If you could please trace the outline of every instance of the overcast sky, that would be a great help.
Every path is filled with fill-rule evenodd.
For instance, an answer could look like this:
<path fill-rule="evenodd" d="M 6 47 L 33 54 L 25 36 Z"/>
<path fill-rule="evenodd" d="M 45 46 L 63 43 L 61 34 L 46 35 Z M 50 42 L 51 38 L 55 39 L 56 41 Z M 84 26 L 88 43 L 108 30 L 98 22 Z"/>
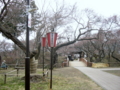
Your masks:
<path fill-rule="evenodd" d="M 80 11 L 81 10 L 87 8 L 94 10 L 95 12 L 101 15 L 105 16 L 109 17 L 107 16 L 113 16 L 111 15 L 118 14 L 116 15 L 120 14 L 120 0 L 64 0 L 64 1 L 67 5 L 71 5 L 75 3 L 76 3 Z M 54 5 L 53 1 L 56 1 L 60 3 L 61 2 L 63 1 L 61 0 L 44 0 L 52 6 L 53 3 Z M 38 7 L 42 5 L 40 4 L 43 3 L 43 0 L 35 0 L 36 3 Z"/>
<path fill-rule="evenodd" d="M 81 8 L 85 9 L 83 8 L 89 8 L 94 10 L 95 12 L 105 16 L 110 16 L 114 14 L 119 14 L 120 12 L 120 7 L 119 3 L 120 5 L 120 0 L 68 0 L 66 0 L 70 2 L 71 1 L 71 3 L 76 2 L 77 2 L 77 4 L 81 10 Z"/>
<path fill-rule="evenodd" d="M 111 16 L 115 14 L 120 15 L 120 0 L 64 0 L 65 4 L 70 5 L 72 5 L 76 3 L 76 4 L 79 9 L 80 10 L 84 10 L 82 9 L 88 8 L 93 10 L 97 13 L 103 16 L 107 17 Z M 49 5 L 51 5 L 51 7 L 54 7 L 54 2 L 52 1 L 57 1 L 59 4 L 63 1 L 61 0 L 46 0 L 44 1 L 48 3 L 46 7 Z M 41 5 L 43 2 L 43 0 L 35 0 L 36 3 L 39 9 L 40 6 L 43 6 Z M 3 39 L 0 34 L 0 39 L 2 40 Z"/>

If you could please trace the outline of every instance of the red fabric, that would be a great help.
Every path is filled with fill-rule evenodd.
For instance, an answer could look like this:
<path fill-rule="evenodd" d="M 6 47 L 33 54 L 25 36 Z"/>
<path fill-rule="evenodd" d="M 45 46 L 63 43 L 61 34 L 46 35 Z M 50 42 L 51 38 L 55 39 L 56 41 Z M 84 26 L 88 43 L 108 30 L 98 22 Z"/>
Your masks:
<path fill-rule="evenodd" d="M 45 47 L 46 45 L 46 37 L 42 37 L 42 47 Z"/>
<path fill-rule="evenodd" d="M 58 33 L 52 33 L 54 32 L 50 33 L 47 33 L 48 46 L 51 47 L 55 47 L 56 46 L 57 34 Z"/>

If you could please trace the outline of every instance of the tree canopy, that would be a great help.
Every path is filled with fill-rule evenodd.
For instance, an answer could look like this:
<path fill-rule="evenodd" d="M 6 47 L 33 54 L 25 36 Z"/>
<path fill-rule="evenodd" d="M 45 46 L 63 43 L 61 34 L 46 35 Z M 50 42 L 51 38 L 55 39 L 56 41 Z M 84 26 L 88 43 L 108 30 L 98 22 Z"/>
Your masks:
<path fill-rule="evenodd" d="M 46 2 L 43 0 L 44 2 L 42 5 L 42 7 L 38 9 L 38 8 L 36 5 L 34 0 L 31 0 L 30 6 L 31 10 L 29 11 L 32 15 L 32 28 L 30 28 L 31 33 L 35 35 L 33 40 L 32 40 L 34 43 L 34 47 L 30 49 L 30 53 L 31 57 L 34 56 L 37 58 L 39 57 L 41 44 L 40 40 L 42 36 L 45 36 L 47 32 L 49 32 L 54 29 L 58 34 L 57 46 L 55 47 L 55 51 L 56 51 L 62 47 L 76 43 L 76 42 L 86 40 L 86 41 L 89 40 L 89 42 L 87 42 L 89 46 L 93 46 L 91 49 L 93 48 L 98 50 L 98 46 L 102 48 L 98 51 L 103 53 L 104 45 L 106 45 L 107 42 L 108 44 L 108 39 L 110 37 L 109 32 L 110 31 L 118 30 L 120 25 L 119 22 L 120 18 L 117 15 L 106 18 L 95 13 L 93 10 L 87 9 L 81 11 L 76 8 L 78 7 L 74 4 L 71 6 L 65 5 L 65 3 L 59 4 L 55 2 L 55 7 L 50 6 L 51 8 L 49 9 L 45 7 Z M 0 10 L 1 10 L 0 15 L 0 31 L 4 37 L 5 37 L 11 40 L 25 53 L 26 53 L 26 47 L 22 40 L 17 38 L 22 35 L 26 32 L 26 4 L 25 0 L 0 0 L 0 5 L 1 3 Z M 100 33 L 101 30 L 106 31 L 102 33 L 104 33 L 104 37 L 103 41 L 101 41 Z M 104 54 L 101 54 L 101 57 L 104 57 Z M 85 47 L 85 45 L 83 49 L 86 50 Z M 97 33 L 95 34 L 93 36 L 93 33 Z M 104 41 L 104 39 L 106 39 L 107 41 Z M 98 41 L 94 40 L 97 39 L 98 39 Z M 97 45 L 95 44 L 96 42 L 97 44 Z"/>

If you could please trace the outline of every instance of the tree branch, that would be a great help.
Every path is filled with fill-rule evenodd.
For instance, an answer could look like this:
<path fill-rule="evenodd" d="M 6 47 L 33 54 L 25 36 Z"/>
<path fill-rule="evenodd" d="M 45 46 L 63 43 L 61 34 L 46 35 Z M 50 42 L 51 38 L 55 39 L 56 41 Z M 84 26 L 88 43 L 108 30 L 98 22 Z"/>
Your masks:
<path fill-rule="evenodd" d="M 18 44 L 18 48 L 19 47 L 24 51 L 22 52 L 26 53 L 26 46 L 22 43 L 14 36 L 5 30 L 1 24 L 0 25 L 0 32 L 2 32 L 7 38 L 12 40 L 17 46 Z"/>
<path fill-rule="evenodd" d="M 68 42 L 62 44 L 55 47 L 55 51 L 64 46 L 66 46 L 74 43 L 78 40 L 75 39 L 75 40 Z"/>
<path fill-rule="evenodd" d="M 0 21 L 2 21 L 7 14 L 7 5 L 9 4 L 10 0 L 8 0 L 7 4 L 5 1 L 6 0 L 3 0 L 4 4 L 4 6 L 1 11 L 0 14 Z"/>

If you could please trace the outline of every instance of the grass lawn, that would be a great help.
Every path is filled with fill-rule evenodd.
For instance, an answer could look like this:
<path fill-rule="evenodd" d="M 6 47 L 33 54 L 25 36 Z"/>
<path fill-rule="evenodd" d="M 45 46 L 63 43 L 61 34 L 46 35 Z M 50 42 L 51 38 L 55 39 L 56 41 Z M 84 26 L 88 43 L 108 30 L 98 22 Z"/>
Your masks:
<path fill-rule="evenodd" d="M 106 70 L 104 71 L 115 75 L 120 76 L 120 70 Z"/>
<path fill-rule="evenodd" d="M 67 67 L 65 68 L 55 68 L 53 71 L 53 86 L 52 90 L 104 90 L 100 87 L 89 78 L 78 70 L 72 67 Z M 24 80 L 21 80 L 21 77 L 23 76 L 16 77 L 18 76 L 10 76 L 7 78 L 7 82 L 8 83 L 4 84 L 4 78 L 3 73 L 10 71 L 8 70 L 0 70 L 0 90 L 25 90 L 24 87 Z M 44 79 L 46 80 L 41 80 L 38 82 L 31 82 L 30 88 L 32 89 L 30 90 L 49 90 L 49 77 L 47 78 Z M 40 68 L 39 70 L 38 68 L 37 74 L 40 74 L 41 72 Z M 24 71 L 21 70 L 20 74 L 23 73 L 24 75 Z"/>

